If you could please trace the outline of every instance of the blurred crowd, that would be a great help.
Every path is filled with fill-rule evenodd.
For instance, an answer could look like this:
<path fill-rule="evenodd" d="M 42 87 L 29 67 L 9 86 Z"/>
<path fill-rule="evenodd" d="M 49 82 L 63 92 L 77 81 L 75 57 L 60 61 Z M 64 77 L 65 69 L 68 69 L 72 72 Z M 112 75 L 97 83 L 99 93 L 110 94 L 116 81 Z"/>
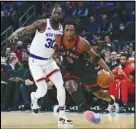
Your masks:
<path fill-rule="evenodd" d="M 135 8 L 134 2 L 88 2 L 58 2 L 61 6 L 63 8 L 64 18 L 73 17 L 77 22 L 77 34 L 89 41 L 95 51 L 100 54 L 110 68 L 112 70 L 121 65 L 120 64 L 120 58 L 122 54 L 126 54 L 128 63 L 130 61 L 134 62 L 135 50 L 135 34 L 134 30 L 135 18 Z M 2 57 L 1 58 L 1 110 L 30 110 L 30 93 L 36 90 L 36 86 L 34 82 L 29 69 L 28 62 L 29 50 L 33 35 L 31 36 L 27 36 L 13 44 L 13 43 L 9 44 L 7 48 L 1 53 Z M 1 32 L 11 25 L 16 29 L 19 27 L 17 23 L 20 16 L 16 14 L 21 12 L 21 7 L 24 11 L 26 5 L 33 3 L 29 2 L 1 2 Z M 57 105 L 56 93 L 56 89 L 53 85 L 53 87 L 48 87 L 48 92 L 46 96 L 38 102 L 42 105 L 41 110 L 46 111 L 52 111 L 54 105 Z M 107 107 L 107 103 L 95 97 L 85 87 L 81 85 L 80 87 L 92 109 L 96 106 L 100 112 L 104 112 L 106 107 Z M 117 99 L 118 102 L 122 108 L 121 112 L 134 112 L 134 96 L 129 95 L 128 91 L 128 99 L 127 103 L 122 102 L 121 98 Z M 67 102 L 66 100 L 67 109 L 70 110 L 71 106 L 76 106 L 68 92 L 67 94 Z M 89 64 L 96 65 L 96 71 L 98 67 L 92 59 L 88 59 Z M 42 11 L 37 7 L 39 13 Z M 102 90 L 108 90 L 107 88 Z"/>

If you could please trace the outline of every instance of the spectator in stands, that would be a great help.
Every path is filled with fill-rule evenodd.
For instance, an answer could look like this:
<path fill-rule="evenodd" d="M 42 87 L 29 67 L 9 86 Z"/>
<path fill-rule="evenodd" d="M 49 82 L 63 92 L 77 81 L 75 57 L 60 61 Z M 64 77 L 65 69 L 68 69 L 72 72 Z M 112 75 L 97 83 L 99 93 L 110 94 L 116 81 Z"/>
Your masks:
<path fill-rule="evenodd" d="M 117 59 L 117 55 L 116 51 L 112 51 L 111 54 L 111 67 L 110 65 L 111 70 L 115 68 L 117 65 L 118 67 Z"/>
<path fill-rule="evenodd" d="M 103 15 L 103 14 L 107 14 L 108 13 L 108 9 L 106 5 L 106 2 L 100 2 L 99 6 L 97 10 L 97 13 L 99 13 Z"/>
<path fill-rule="evenodd" d="M 111 67 L 111 55 L 110 57 L 111 53 L 109 52 L 105 52 L 104 55 L 104 60 L 109 67 Z"/>
<path fill-rule="evenodd" d="M 7 47 L 5 51 L 5 57 L 9 56 L 8 55 L 8 53 L 11 53 L 11 48 Z"/>
<path fill-rule="evenodd" d="M 8 81 L 8 85 L 6 87 L 4 94 L 3 101 L 3 105 L 2 109 L 4 110 L 5 109 L 9 109 L 7 108 L 14 107 L 16 110 L 19 105 L 20 101 L 20 93 L 19 86 L 18 86 L 21 80 L 21 79 L 18 77 L 17 72 L 15 69 L 15 65 L 16 65 L 18 61 L 17 57 L 12 57 L 9 62 L 9 65 L 7 65 L 6 70 L 7 76 L 9 80 Z"/>
<path fill-rule="evenodd" d="M 77 2 L 66 2 L 65 6 L 63 6 L 64 8 L 63 7 L 64 12 L 64 16 L 65 18 L 71 16 L 72 16 L 72 12 L 75 7 L 76 9 L 77 4 L 76 6 Z M 74 4 L 73 5 L 73 3 L 74 3 Z"/>
<path fill-rule="evenodd" d="M 112 43 L 109 35 L 107 35 L 107 37 L 106 35 L 104 39 L 106 44 L 106 45 L 111 46 L 111 50 L 114 51 L 115 51 L 115 44 Z"/>
<path fill-rule="evenodd" d="M 31 75 L 28 64 L 28 55 L 26 56 L 27 53 L 26 53 L 22 55 L 23 65 L 24 66 L 22 70 L 25 71 L 22 73 L 24 73 L 23 77 L 24 79 L 24 83 L 21 84 L 20 87 L 21 94 L 23 98 L 23 105 L 19 108 L 21 108 L 21 110 L 29 109 L 30 107 L 30 96 L 31 92 L 35 91 L 37 88 L 35 84 L 32 76 Z"/>
<path fill-rule="evenodd" d="M 18 41 L 17 44 L 16 49 L 15 47 L 14 52 L 16 53 L 16 57 L 17 56 L 19 61 L 23 60 L 22 59 L 22 41 Z"/>
<path fill-rule="evenodd" d="M 118 34 L 122 33 L 121 34 L 120 36 L 119 34 L 119 41 L 125 41 L 126 37 L 125 29 L 125 25 L 122 21 L 122 23 L 120 23 Z"/>
<path fill-rule="evenodd" d="M 119 53 L 118 52 L 116 57 L 118 58 L 116 60 L 119 65 L 120 61 L 121 54 Z"/>
<path fill-rule="evenodd" d="M 8 14 L 9 16 L 10 14 L 7 7 L 6 8 L 6 4 L 3 4 L 1 12 L 1 17 L 3 18 L 5 15 L 7 18 Z"/>
<path fill-rule="evenodd" d="M 73 8 L 74 9 L 78 7 L 80 2 L 70 2 L 69 5 L 70 3 L 70 8 Z"/>
<path fill-rule="evenodd" d="M 28 62 L 28 55 L 27 50 L 23 49 L 22 50 L 22 61 L 27 60 Z"/>
<path fill-rule="evenodd" d="M 75 16 L 76 19 L 79 27 L 77 28 L 81 28 L 81 29 L 86 28 L 87 24 L 85 23 L 87 23 L 88 15 L 88 10 L 86 6 L 85 2 L 81 2 L 80 0 L 79 5 L 77 8 L 75 8 L 72 15 Z M 78 30 L 80 31 L 80 29 Z"/>
<path fill-rule="evenodd" d="M 88 33 L 86 29 L 83 29 L 80 35 L 80 36 L 86 40 L 90 41 L 88 42 L 91 43 L 91 37 L 89 33 Z"/>
<path fill-rule="evenodd" d="M 97 33 L 92 32 L 94 33 L 91 34 L 92 36 L 91 42 L 97 42 L 98 38 Z"/>
<path fill-rule="evenodd" d="M 134 38 L 134 27 L 133 23 L 129 23 L 125 24 L 122 22 L 121 22 L 118 29 L 116 36 L 119 41 L 124 41 L 133 40 Z M 122 49 L 124 45 L 122 43 L 121 45 L 121 49 Z"/>
<path fill-rule="evenodd" d="M 80 18 L 84 18 L 82 17 L 88 16 L 88 10 L 85 5 L 85 2 L 79 2 L 79 7 L 74 9 L 73 14 L 75 16 L 79 17 Z"/>
<path fill-rule="evenodd" d="M 11 13 L 9 13 L 10 15 L 13 11 L 13 7 L 11 2 L 4 2 L 2 6 L 2 10 L 7 9 L 9 10 L 7 11 Z"/>
<path fill-rule="evenodd" d="M 130 19 L 129 9 L 128 11 L 126 8 L 126 6 L 124 9 L 120 11 L 119 16 L 121 22 L 125 24 L 127 24 L 127 23 Z"/>
<path fill-rule="evenodd" d="M 128 51 L 128 56 L 131 57 L 134 50 L 135 49 L 131 46 L 129 46 Z"/>
<path fill-rule="evenodd" d="M 9 52 L 7 58 L 7 63 L 9 63 L 10 59 L 13 57 L 17 57 L 15 53 L 13 52 Z"/>
<path fill-rule="evenodd" d="M 135 60 L 134 55 L 135 57 L 135 53 L 134 48 L 130 46 L 128 49 L 128 58 L 129 56 L 128 60 L 134 61 Z"/>
<path fill-rule="evenodd" d="M 98 31 L 98 25 L 95 20 L 95 18 L 96 17 L 92 16 L 90 17 L 90 21 L 87 27 L 87 32 L 92 33 L 97 33 Z"/>
<path fill-rule="evenodd" d="M 11 15 L 10 16 L 7 8 L 5 8 L 3 12 L 2 23 L 2 27 L 1 25 L 2 29 L 1 31 L 3 31 L 9 27 L 9 26 L 13 25 L 14 26 L 15 25 L 15 21 L 13 19 Z"/>
<path fill-rule="evenodd" d="M 7 78 L 8 80 L 6 73 L 6 64 L 7 66 L 6 59 L 5 58 L 1 58 L 1 106 L 2 108 L 3 100 L 3 99 L 5 91 L 7 84 Z"/>
<path fill-rule="evenodd" d="M 99 27 L 98 30 L 98 32 L 102 35 L 100 36 L 104 36 L 108 34 L 108 35 L 112 35 L 113 24 L 112 23 L 109 19 L 108 21 L 108 18 L 106 14 L 102 15 L 102 22 Z"/>
<path fill-rule="evenodd" d="M 10 60 L 12 57 L 17 57 L 16 54 L 17 53 L 11 52 L 10 56 Z"/>
<path fill-rule="evenodd" d="M 19 87 L 20 87 L 21 95 L 23 99 L 23 104 L 19 106 L 19 109 L 22 110 L 29 109 L 30 107 L 30 100 L 28 92 L 26 86 L 28 86 L 30 88 L 34 84 L 34 80 L 32 83 L 33 78 L 32 80 L 32 77 L 28 79 L 27 77 L 31 75 L 29 72 L 31 72 L 29 70 L 28 61 L 28 57 L 27 52 L 23 50 L 22 55 L 22 61 L 23 67 L 22 67 L 18 70 L 21 75 L 21 77 L 22 77 L 24 81 L 21 83 Z M 35 88 L 34 90 L 36 90 Z"/>
<path fill-rule="evenodd" d="M 30 102 L 30 96 L 31 92 L 35 91 L 37 88 L 34 82 L 30 72 L 29 69 L 27 69 L 24 76 L 25 81 L 24 84 L 21 84 L 20 87 L 22 98 L 23 96 L 23 101 L 24 109 L 29 108 Z"/>
<path fill-rule="evenodd" d="M 91 43 L 93 49 L 96 53 L 100 53 L 99 43 L 98 45 L 97 40 L 96 42 L 94 41 L 92 42 Z"/>

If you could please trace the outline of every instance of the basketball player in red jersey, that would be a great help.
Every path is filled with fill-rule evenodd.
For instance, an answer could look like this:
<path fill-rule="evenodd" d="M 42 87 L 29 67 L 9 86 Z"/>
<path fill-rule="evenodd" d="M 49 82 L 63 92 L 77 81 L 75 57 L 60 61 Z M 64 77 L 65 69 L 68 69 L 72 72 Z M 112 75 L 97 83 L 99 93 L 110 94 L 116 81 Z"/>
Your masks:
<path fill-rule="evenodd" d="M 109 102 L 109 106 L 110 112 L 113 117 L 113 115 L 115 116 L 117 112 L 117 105 L 115 102 L 114 98 L 107 93 L 103 92 L 97 83 L 97 73 L 86 67 L 86 63 L 85 56 L 86 54 L 94 58 L 94 60 L 98 63 L 101 68 L 109 72 L 111 72 L 109 68 L 100 56 L 101 55 L 96 54 L 92 48 L 91 47 L 88 41 L 75 34 L 76 29 L 75 28 L 76 25 L 74 20 L 68 19 L 64 24 L 64 34 L 56 39 L 56 41 L 57 47 L 56 52 L 59 52 L 63 58 L 62 63 L 64 65 L 65 69 L 65 77 L 64 75 L 65 86 L 68 91 L 71 95 L 73 99 L 77 105 L 85 110 L 85 111 L 90 110 L 89 106 L 86 101 L 84 97 L 81 92 L 80 92 L 78 87 L 79 87 L 81 81 L 87 88 L 90 88 L 94 95 L 101 99 L 102 99 Z"/>

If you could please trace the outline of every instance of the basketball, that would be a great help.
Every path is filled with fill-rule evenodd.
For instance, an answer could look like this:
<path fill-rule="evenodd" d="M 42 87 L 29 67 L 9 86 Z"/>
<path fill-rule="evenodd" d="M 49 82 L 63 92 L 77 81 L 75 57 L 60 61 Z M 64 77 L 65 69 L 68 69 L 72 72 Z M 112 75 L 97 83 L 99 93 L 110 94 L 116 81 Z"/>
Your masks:
<path fill-rule="evenodd" d="M 99 124 L 101 120 L 100 116 L 99 115 L 94 113 L 95 112 L 90 111 L 86 111 L 85 114 L 86 118 L 89 122 L 93 122 L 95 124 Z"/>
<path fill-rule="evenodd" d="M 103 88 L 107 88 L 113 83 L 114 79 L 112 75 L 110 74 L 111 73 L 104 70 L 100 70 L 98 73 L 97 82 L 98 85 Z"/>

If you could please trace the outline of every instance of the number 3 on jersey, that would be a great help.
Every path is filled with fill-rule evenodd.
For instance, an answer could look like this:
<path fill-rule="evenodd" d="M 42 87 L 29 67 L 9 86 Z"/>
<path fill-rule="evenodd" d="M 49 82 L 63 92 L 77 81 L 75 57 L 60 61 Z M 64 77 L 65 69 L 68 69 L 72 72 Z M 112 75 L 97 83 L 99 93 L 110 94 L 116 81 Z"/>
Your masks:
<path fill-rule="evenodd" d="M 45 47 L 50 48 L 54 48 L 55 42 L 56 41 L 49 38 L 47 38 L 46 41 Z"/>

